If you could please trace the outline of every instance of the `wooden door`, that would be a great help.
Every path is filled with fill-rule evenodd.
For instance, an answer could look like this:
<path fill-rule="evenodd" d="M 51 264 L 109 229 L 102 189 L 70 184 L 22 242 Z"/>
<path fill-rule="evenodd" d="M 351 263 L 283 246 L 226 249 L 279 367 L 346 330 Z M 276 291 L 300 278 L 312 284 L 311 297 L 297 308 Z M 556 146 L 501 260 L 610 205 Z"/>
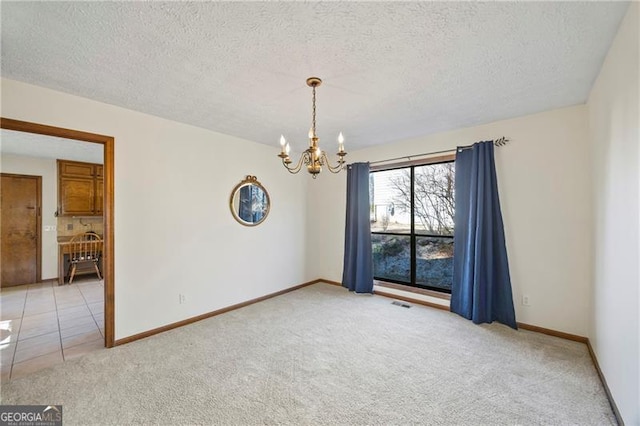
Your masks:
<path fill-rule="evenodd" d="M 2 174 L 0 188 L 0 218 L 1 240 L 0 254 L 1 260 L 0 287 L 5 287 L 39 282 L 41 278 L 41 237 L 40 233 L 41 223 L 41 176 Z"/>

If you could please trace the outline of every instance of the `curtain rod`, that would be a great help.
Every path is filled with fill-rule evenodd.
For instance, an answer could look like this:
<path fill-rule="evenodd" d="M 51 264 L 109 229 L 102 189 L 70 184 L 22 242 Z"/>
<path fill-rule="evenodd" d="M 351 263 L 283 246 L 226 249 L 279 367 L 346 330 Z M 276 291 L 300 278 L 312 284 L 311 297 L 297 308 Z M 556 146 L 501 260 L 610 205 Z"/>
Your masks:
<path fill-rule="evenodd" d="M 449 153 L 454 152 L 458 152 L 463 150 L 472 148 L 473 144 L 469 145 L 461 146 L 451 149 L 431 152 L 413 155 L 399 157 L 371 162 L 368 164 L 376 164 L 405 159 L 410 160 L 420 157 L 439 154 Z M 503 136 L 493 141 L 494 146 L 498 146 L 498 147 L 506 145 L 511 140 Z"/>

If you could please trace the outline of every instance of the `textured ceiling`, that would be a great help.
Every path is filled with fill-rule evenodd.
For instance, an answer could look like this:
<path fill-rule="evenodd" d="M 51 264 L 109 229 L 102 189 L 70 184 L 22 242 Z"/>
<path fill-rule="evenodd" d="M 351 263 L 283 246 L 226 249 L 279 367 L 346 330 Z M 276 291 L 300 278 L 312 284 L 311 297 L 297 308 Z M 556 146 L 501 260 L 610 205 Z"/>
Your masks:
<path fill-rule="evenodd" d="M 99 163 L 103 163 L 103 145 L 99 144 L 29 133 L 0 129 L 0 154 L 14 154 L 35 157 L 54 159 L 61 159 Z"/>
<path fill-rule="evenodd" d="M 347 150 L 584 103 L 629 3 L 620 2 L 167 2 L 1 2 L 2 76 L 7 77 L 275 146 L 282 132 L 292 143 L 294 151 L 306 147 L 310 116 L 310 90 L 305 84 L 306 77 L 319 76 L 325 81 L 318 91 L 318 132 L 322 146 L 329 149 L 339 131 L 344 131 Z"/>

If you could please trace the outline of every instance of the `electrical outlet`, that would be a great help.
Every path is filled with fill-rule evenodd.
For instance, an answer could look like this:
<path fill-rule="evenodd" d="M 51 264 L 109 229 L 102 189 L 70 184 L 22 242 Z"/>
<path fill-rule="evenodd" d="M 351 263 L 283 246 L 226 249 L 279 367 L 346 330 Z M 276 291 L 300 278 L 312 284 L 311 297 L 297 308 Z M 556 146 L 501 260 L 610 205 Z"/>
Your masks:
<path fill-rule="evenodd" d="M 73 230 L 73 224 L 67 224 L 67 230 L 69 231 Z"/>
<path fill-rule="evenodd" d="M 44 229 L 44 231 L 47 232 L 47 231 L 51 231 L 51 226 L 46 226 L 45 224 Z"/>
<path fill-rule="evenodd" d="M 523 295 L 522 298 L 522 305 L 526 306 L 530 306 L 530 302 L 529 297 L 528 295 Z"/>
<path fill-rule="evenodd" d="M 183 294 L 179 294 L 179 303 L 182 304 L 186 302 L 186 296 Z"/>

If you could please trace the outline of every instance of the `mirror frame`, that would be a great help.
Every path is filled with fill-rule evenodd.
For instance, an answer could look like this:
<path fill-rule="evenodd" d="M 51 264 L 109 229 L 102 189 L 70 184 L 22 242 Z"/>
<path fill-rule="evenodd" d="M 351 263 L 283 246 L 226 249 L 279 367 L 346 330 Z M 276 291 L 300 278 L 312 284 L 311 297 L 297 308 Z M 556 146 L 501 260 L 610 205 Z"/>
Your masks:
<path fill-rule="evenodd" d="M 229 206 L 232 214 L 235 220 L 242 225 L 250 227 L 259 225 L 264 222 L 270 212 L 271 202 L 270 196 L 268 192 L 260 182 L 258 181 L 256 176 L 248 175 L 242 181 L 233 188 L 229 201 Z M 264 214 L 260 220 L 256 222 L 248 222 L 240 218 L 234 207 L 234 199 L 238 191 L 245 186 L 252 186 L 252 185 L 257 187 L 263 191 L 266 196 L 267 205 Z"/>

